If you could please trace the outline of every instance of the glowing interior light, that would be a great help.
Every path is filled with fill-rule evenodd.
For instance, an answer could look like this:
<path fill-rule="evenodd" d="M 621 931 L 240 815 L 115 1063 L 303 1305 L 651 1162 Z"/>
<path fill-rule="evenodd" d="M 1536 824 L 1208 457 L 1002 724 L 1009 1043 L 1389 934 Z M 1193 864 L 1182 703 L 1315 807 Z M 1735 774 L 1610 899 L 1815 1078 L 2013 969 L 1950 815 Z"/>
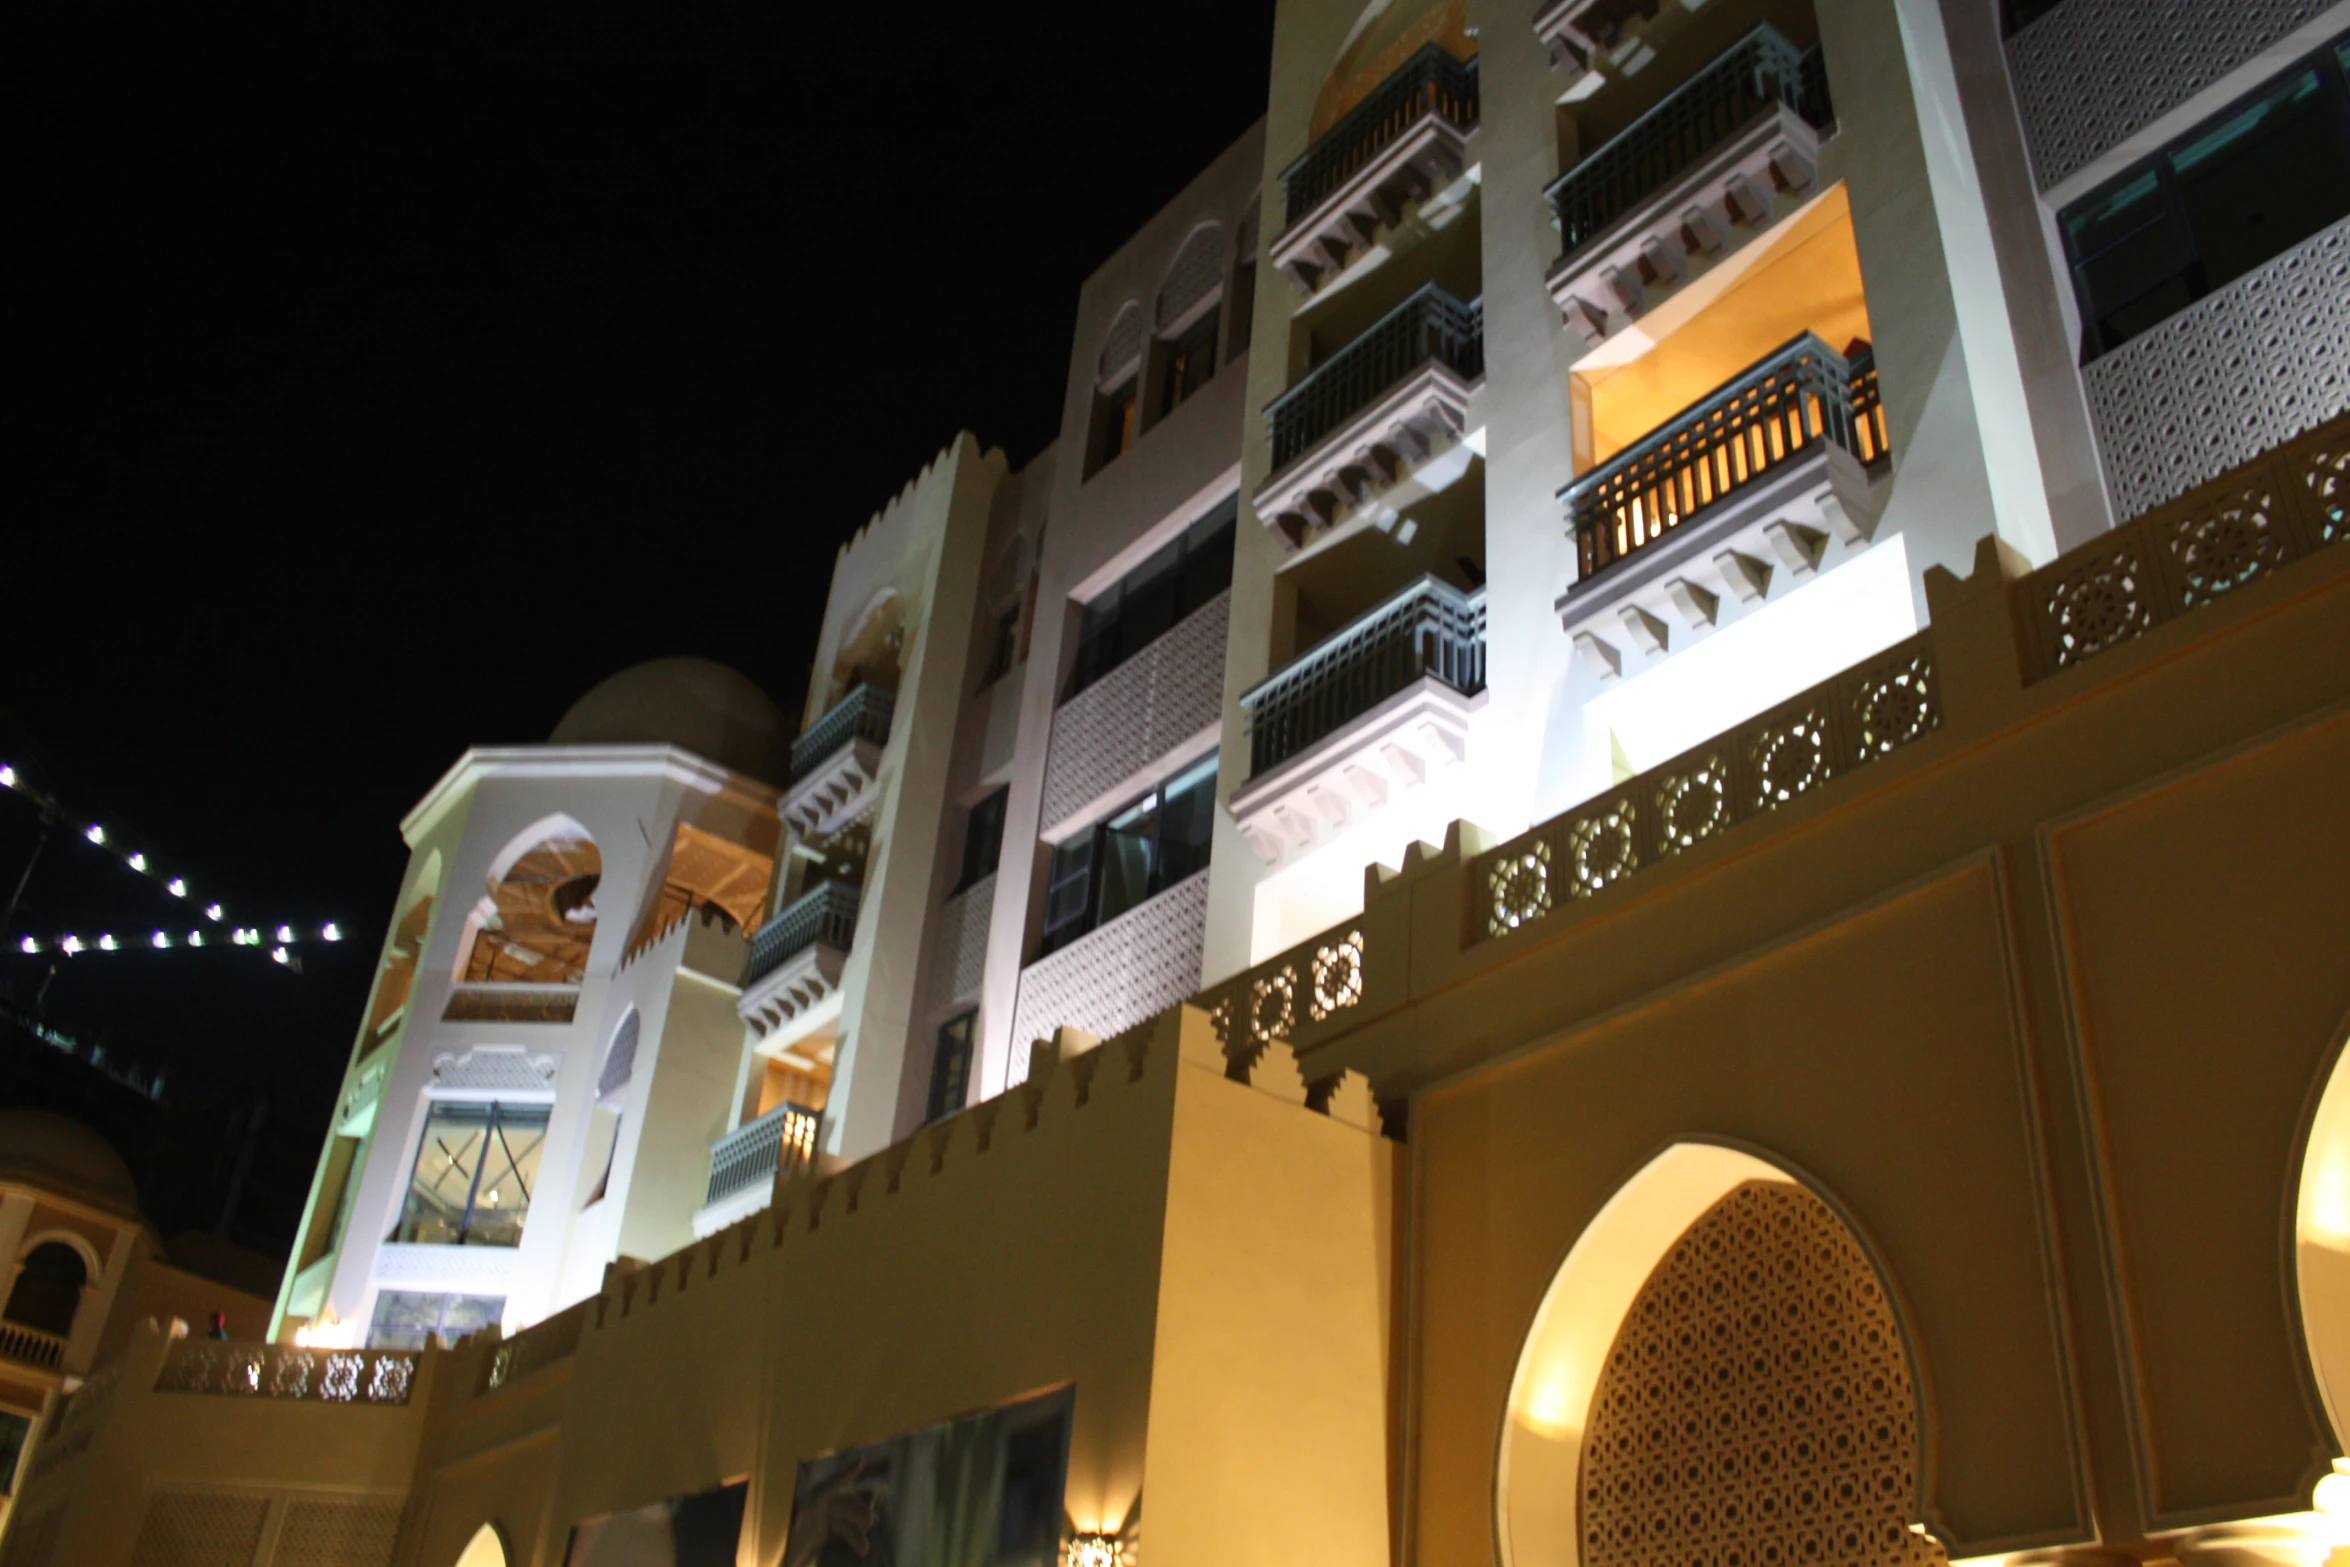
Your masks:
<path fill-rule="evenodd" d="M 143 853 L 134 852 L 129 858 L 128 862 L 133 869 L 143 872 L 148 868 Z"/>
<path fill-rule="evenodd" d="M 81 952 L 84 948 L 78 937 L 69 935 L 64 937 L 60 945 L 61 950 L 69 955 Z"/>
<path fill-rule="evenodd" d="M 191 931 L 187 938 L 187 944 L 193 947 L 202 947 L 204 943 L 202 931 Z"/>
<path fill-rule="evenodd" d="M 39 942 L 34 938 L 29 936 L 24 938 L 21 944 L 21 950 L 28 955 L 37 954 L 41 951 Z"/>
<path fill-rule="evenodd" d="M 322 939 L 329 942 L 335 942 L 341 940 L 341 934 L 337 925 L 330 922 L 322 930 Z"/>
<path fill-rule="evenodd" d="M 156 931 L 152 938 L 152 945 L 158 949 L 168 949 L 171 945 L 169 936 L 161 931 Z"/>
<path fill-rule="evenodd" d="M 281 964 L 286 964 L 289 960 L 288 952 L 282 945 L 272 949 L 271 955 L 273 960 Z"/>
<path fill-rule="evenodd" d="M 208 906 L 205 911 L 206 917 L 214 922 L 218 922 L 224 917 L 221 905 L 215 903 Z"/>
<path fill-rule="evenodd" d="M 5 765 L 0 765 L 0 786 L 16 787 L 17 779 L 12 768 Z"/>
<path fill-rule="evenodd" d="M 106 840 L 102 826 L 94 824 L 89 827 L 87 834 L 89 841 L 95 844 L 104 844 Z"/>
<path fill-rule="evenodd" d="M 290 943 L 296 940 L 295 934 L 290 926 L 282 925 L 277 930 L 277 940 L 281 943 Z"/>
<path fill-rule="evenodd" d="M 167 883 L 167 889 L 174 897 L 184 897 L 186 893 L 186 886 L 183 879 L 175 877 Z"/>
<path fill-rule="evenodd" d="M 100 950 L 109 952 L 119 950 L 119 945 L 110 934 L 101 934 L 98 944 Z"/>

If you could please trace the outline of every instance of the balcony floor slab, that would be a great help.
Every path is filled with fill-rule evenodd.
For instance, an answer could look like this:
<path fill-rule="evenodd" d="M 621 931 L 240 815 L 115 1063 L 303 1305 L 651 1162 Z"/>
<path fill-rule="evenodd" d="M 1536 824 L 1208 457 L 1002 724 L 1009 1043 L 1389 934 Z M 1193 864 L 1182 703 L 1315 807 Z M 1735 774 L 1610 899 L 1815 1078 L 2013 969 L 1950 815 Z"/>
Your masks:
<path fill-rule="evenodd" d="M 787 960 L 744 990 L 737 1002 L 737 1012 L 757 1036 L 762 1053 L 774 1053 L 836 1025 L 842 1009 L 840 981 L 847 954 L 820 941 Z"/>
<path fill-rule="evenodd" d="M 780 810 L 785 820 L 804 836 L 825 836 L 839 831 L 866 813 L 878 799 L 881 747 L 860 736 L 849 741 L 786 792 Z"/>
<path fill-rule="evenodd" d="M 1235 821 L 1259 858 L 1276 867 L 1292 854 L 1305 851 L 1425 780 L 1430 773 L 1466 759 L 1470 718 L 1487 703 L 1486 691 L 1467 696 L 1433 676 L 1421 678 L 1235 791 L 1228 804 Z"/>
<path fill-rule="evenodd" d="M 1471 401 L 1484 384 L 1483 376 L 1470 381 L 1441 361 L 1430 360 L 1379 396 L 1258 487 L 1252 502 L 1261 520 L 1292 553 L 1351 515 L 1367 516 L 1382 508 L 1385 496 L 1410 480 L 1411 475 L 1451 452 L 1468 437 Z"/>

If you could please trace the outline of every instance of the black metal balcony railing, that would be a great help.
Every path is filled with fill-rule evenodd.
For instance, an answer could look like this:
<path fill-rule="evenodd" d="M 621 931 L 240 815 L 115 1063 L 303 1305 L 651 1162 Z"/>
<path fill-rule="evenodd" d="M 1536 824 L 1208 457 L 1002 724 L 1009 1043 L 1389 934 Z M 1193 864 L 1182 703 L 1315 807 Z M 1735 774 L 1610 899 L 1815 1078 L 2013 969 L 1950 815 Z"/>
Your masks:
<path fill-rule="evenodd" d="M 1849 361 L 1807 332 L 1752 366 L 1640 441 L 1622 450 L 1559 492 L 1577 541 L 1579 582 L 1588 580 L 1771 470 L 1825 442 L 1842 446 L 1868 467 L 1886 455 L 1886 435 L 1872 354 L 1863 344 Z"/>
<path fill-rule="evenodd" d="M 1815 127 L 1825 128 L 1832 118 L 1823 60 L 1818 45 L 1801 51 L 1768 24 L 1757 27 L 1565 173 L 1547 191 L 1569 256 L 1758 117 L 1783 104 Z"/>
<path fill-rule="evenodd" d="M 715 1203 L 753 1186 L 771 1181 L 779 1171 L 799 1171 L 813 1160 L 820 1113 L 801 1105 L 786 1103 L 714 1141 L 705 1204 Z"/>
<path fill-rule="evenodd" d="M 1482 589 L 1465 593 L 1436 577 L 1423 577 L 1314 647 L 1241 697 L 1249 734 L 1252 778 L 1297 755 L 1423 677 L 1433 677 L 1467 696 L 1482 690 L 1485 683 L 1485 598 Z"/>
<path fill-rule="evenodd" d="M 796 785 L 854 739 L 864 739 L 878 746 L 887 744 L 894 708 L 894 692 L 873 684 L 859 684 L 792 742 L 789 784 Z"/>
<path fill-rule="evenodd" d="M 743 983 L 748 988 L 802 952 L 822 943 L 845 953 L 851 948 L 861 897 L 860 889 L 846 883 L 826 881 L 809 890 L 767 922 L 753 938 L 751 959 Z"/>
<path fill-rule="evenodd" d="M 1424 286 L 1348 344 L 1308 372 L 1298 383 L 1266 406 L 1265 415 L 1273 471 L 1279 472 L 1419 366 L 1436 359 L 1472 381 L 1483 374 L 1482 298 L 1464 304 L 1433 283 Z"/>
<path fill-rule="evenodd" d="M 1432 42 L 1417 52 L 1360 103 L 1340 119 L 1283 172 L 1285 227 L 1297 223 L 1423 117 L 1433 112 L 1462 130 L 1475 126 L 1479 113 L 1478 61 L 1460 61 Z"/>

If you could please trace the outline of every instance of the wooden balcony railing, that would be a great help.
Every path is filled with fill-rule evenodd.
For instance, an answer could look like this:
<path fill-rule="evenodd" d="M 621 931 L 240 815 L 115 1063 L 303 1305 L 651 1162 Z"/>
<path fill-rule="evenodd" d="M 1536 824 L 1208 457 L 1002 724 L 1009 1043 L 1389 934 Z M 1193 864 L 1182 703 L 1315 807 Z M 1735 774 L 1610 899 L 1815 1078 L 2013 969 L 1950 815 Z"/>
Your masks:
<path fill-rule="evenodd" d="M 1759 117 L 1783 105 L 1815 127 L 1825 128 L 1833 119 L 1819 47 L 1801 50 L 1767 24 L 1756 28 L 1560 177 L 1546 192 L 1570 256 Z"/>
<path fill-rule="evenodd" d="M 1423 577 L 1301 656 L 1241 697 L 1250 739 L 1250 777 L 1262 775 L 1423 678 L 1431 676 L 1467 696 L 1485 687 L 1485 601 L 1482 589 L 1465 593 L 1436 577 Z"/>
<path fill-rule="evenodd" d="M 1869 467 L 1888 454 L 1873 358 L 1864 348 L 1850 361 L 1807 333 L 1753 365 L 1660 428 L 1615 455 L 1558 492 L 1577 542 L 1580 585 L 1768 472 L 1826 442 L 1840 446 Z"/>
<path fill-rule="evenodd" d="M 813 1159 L 820 1116 L 819 1112 L 800 1105 L 786 1103 L 714 1141 L 705 1204 L 715 1203 L 753 1186 L 771 1181 L 778 1172 L 804 1169 Z"/>
<path fill-rule="evenodd" d="M 1264 409 L 1273 470 L 1278 473 L 1423 364 L 1438 360 L 1469 381 L 1483 375 L 1483 320 L 1481 299 L 1463 303 L 1433 283 L 1423 287 L 1303 377 Z"/>
<path fill-rule="evenodd" d="M 1475 126 L 1479 113 L 1478 68 L 1476 60 L 1460 61 L 1433 43 L 1418 51 L 1283 172 L 1284 226 L 1297 224 L 1423 117 L 1433 112 L 1463 130 Z"/>
<path fill-rule="evenodd" d="M 860 889 L 847 883 L 825 881 L 806 892 L 764 925 L 753 939 L 751 960 L 743 982 L 746 989 L 802 952 L 822 943 L 845 953 L 851 948 L 861 897 Z"/>
<path fill-rule="evenodd" d="M 794 786 L 821 767 L 823 763 L 854 739 L 864 739 L 878 746 L 887 744 L 894 710 L 894 693 L 886 688 L 862 682 L 792 742 L 789 781 Z"/>

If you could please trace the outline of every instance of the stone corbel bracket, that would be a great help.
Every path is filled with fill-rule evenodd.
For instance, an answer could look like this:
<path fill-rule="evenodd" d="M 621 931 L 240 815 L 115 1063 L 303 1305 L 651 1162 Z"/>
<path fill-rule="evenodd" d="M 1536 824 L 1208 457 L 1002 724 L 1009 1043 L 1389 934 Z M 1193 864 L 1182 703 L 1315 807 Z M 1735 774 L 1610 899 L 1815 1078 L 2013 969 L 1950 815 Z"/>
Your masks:
<path fill-rule="evenodd" d="M 1484 383 L 1469 381 L 1443 362 L 1432 359 L 1353 415 L 1301 457 L 1267 479 L 1252 497 L 1256 514 L 1291 554 L 1354 510 L 1369 506 L 1425 462 L 1456 445 L 1467 428 L 1471 396 Z"/>
<path fill-rule="evenodd" d="M 1237 826 L 1260 858 L 1274 867 L 1344 831 L 1354 821 L 1426 781 L 1431 773 L 1466 760 L 1470 717 L 1486 703 L 1485 691 L 1469 697 L 1429 676 L 1380 703 L 1269 772 L 1240 786 L 1229 806 Z"/>
<path fill-rule="evenodd" d="M 1352 258 L 1398 224 L 1410 204 L 1424 202 L 1456 181 L 1472 161 L 1468 144 L 1475 127 L 1461 128 L 1432 110 L 1383 147 L 1358 172 L 1269 244 L 1268 260 L 1304 295 L 1311 296 L 1323 283 L 1344 270 Z"/>

